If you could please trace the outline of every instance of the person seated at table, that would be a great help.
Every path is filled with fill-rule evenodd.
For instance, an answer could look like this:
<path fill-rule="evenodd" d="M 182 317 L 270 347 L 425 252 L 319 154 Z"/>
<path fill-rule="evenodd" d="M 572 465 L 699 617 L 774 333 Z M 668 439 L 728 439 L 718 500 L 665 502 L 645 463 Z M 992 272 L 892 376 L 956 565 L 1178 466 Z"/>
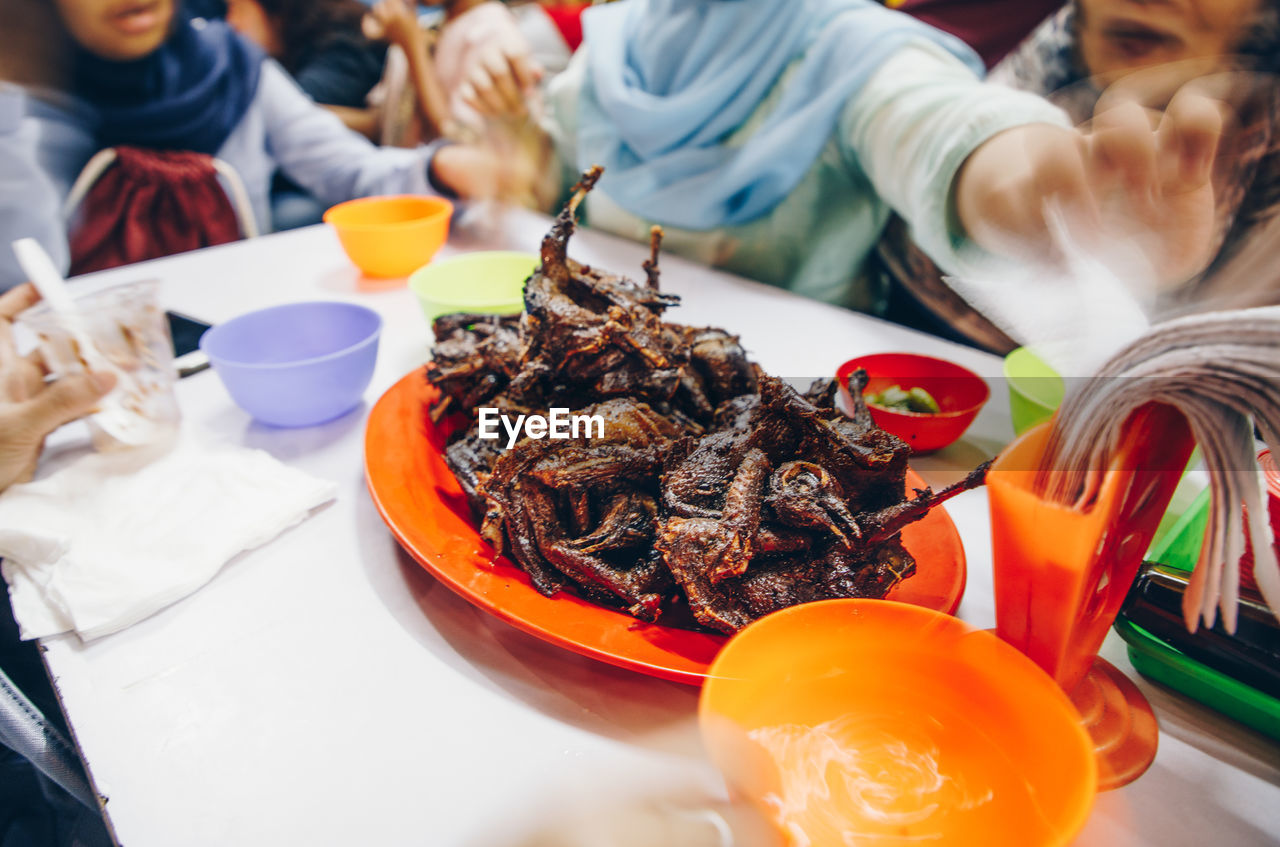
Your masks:
<path fill-rule="evenodd" d="M 407 0 L 382 0 L 372 7 L 357 0 L 228 0 L 226 18 L 229 25 L 276 59 L 312 99 L 337 114 L 347 126 L 378 143 L 382 143 L 382 109 L 370 102 L 370 94 L 384 77 L 390 44 L 402 49 L 416 96 L 416 118 L 427 125 L 418 135 L 429 139 L 438 136 L 446 118 L 443 92 L 432 68 L 425 32 L 419 25 L 414 6 Z M 375 31 L 371 38 L 365 28 Z"/>
<path fill-rule="evenodd" d="M 388 48 L 387 42 L 369 40 L 362 31 L 362 22 L 370 7 L 356 0 L 227 0 L 226 22 L 237 32 L 255 43 L 280 64 L 315 102 L 328 107 L 342 118 L 347 126 L 376 141 L 376 121 L 371 118 L 367 103 L 368 94 L 381 78 Z"/>
<path fill-rule="evenodd" d="M 59 219 L 59 209 L 51 184 L 36 161 L 36 127 L 25 121 L 26 99 L 23 87 L 49 87 L 62 81 L 57 71 L 65 65 L 62 46 L 43 3 L 0 0 L 0 238 L 0 294 L 27 279 L 8 244 L 23 237 L 34 237 L 57 260 L 66 265 L 67 247 Z"/>
<path fill-rule="evenodd" d="M 444 97 L 428 56 L 424 30 L 420 29 L 414 9 L 406 0 L 381 0 L 373 9 L 358 0 L 227 0 L 226 23 L 281 64 L 310 98 L 338 116 L 344 124 L 377 144 L 392 143 L 396 146 L 415 146 L 420 140 L 437 138 L 445 121 Z M 278 231 L 320 222 L 325 206 L 283 174 L 276 175 L 271 194 L 273 225 Z M 407 75 L 414 83 L 403 88 L 409 102 L 373 102 L 372 94 L 388 69 L 388 42 L 397 45 L 408 62 Z M 366 16 L 375 20 L 379 38 L 372 39 L 364 32 Z M 390 132 L 387 128 L 412 122 L 412 131 Z M 405 105 L 404 116 L 396 114 L 393 121 L 387 111 L 399 113 Z"/>
<path fill-rule="evenodd" d="M 339 119 L 307 98 L 280 66 L 221 22 L 210 20 L 197 29 L 175 0 L 161 0 L 124 8 L 110 0 L 59 0 L 53 5 L 71 46 L 72 64 L 65 84 L 58 90 L 32 90 L 27 119 L 38 126 L 38 157 L 60 200 L 67 197 L 74 180 L 94 154 L 103 148 L 123 146 L 151 151 L 188 151 L 225 161 L 241 180 L 255 219 L 270 229 L 268 190 L 275 172 L 283 172 L 326 205 L 370 194 L 447 193 L 470 198 L 494 189 L 508 169 L 507 163 L 477 146 L 433 144 L 413 149 L 379 148 L 344 127 Z"/>
<path fill-rule="evenodd" d="M 1044 22 L 1026 41 L 991 72 L 990 81 L 1052 98 L 1077 126 L 1090 121 L 1103 98 L 1147 100 L 1149 106 L 1162 106 L 1171 91 L 1192 77 L 1223 90 L 1233 118 L 1229 150 L 1223 150 L 1215 175 L 1214 227 L 1205 268 L 1163 291 L 1156 307 L 1164 317 L 1191 309 L 1240 307 L 1280 302 L 1280 293 L 1268 273 L 1274 240 L 1265 234 L 1280 223 L 1280 88 L 1275 75 L 1280 69 L 1280 4 L 1274 0 L 1194 0 L 1181 4 L 1149 4 L 1123 0 L 1075 0 Z M 945 335 L 954 334 L 995 352 L 1007 352 L 1017 344 L 948 287 L 938 268 L 912 240 L 904 222 L 894 221 L 877 249 L 892 282 L 890 317 Z"/>
<path fill-rule="evenodd" d="M 652 224 L 665 227 L 665 246 L 676 253 L 831 303 L 878 314 L 885 298 L 864 273 L 864 264 L 892 209 L 904 215 L 927 252 L 945 267 L 958 270 L 991 252 L 1023 258 L 1041 256 L 1049 243 L 1043 203 L 1053 197 L 1086 211 L 1095 200 L 1090 157 L 1153 145 L 1158 137 L 1148 128 L 1131 127 L 1108 138 L 1108 151 L 1085 145 L 1062 113 L 1041 98 L 980 83 L 981 62 L 961 41 L 867 0 L 708 0 L 637 0 L 595 7 L 584 13 L 585 41 L 567 70 L 550 84 L 548 129 L 569 175 L 598 162 L 606 173 L 584 204 L 589 225 L 645 242 Z M 1204 183 L 1218 132 L 1218 113 L 1206 99 L 1186 96 L 1158 138 L 1179 148 L 1190 184 Z M 1173 274 L 1198 261 L 1199 232 L 1186 231 L 1180 243 L 1167 245 Z M 1168 173 L 1130 182 L 1131 197 L 1145 198 Z M 1146 212 L 1154 226 L 1174 210 L 1161 206 Z"/>

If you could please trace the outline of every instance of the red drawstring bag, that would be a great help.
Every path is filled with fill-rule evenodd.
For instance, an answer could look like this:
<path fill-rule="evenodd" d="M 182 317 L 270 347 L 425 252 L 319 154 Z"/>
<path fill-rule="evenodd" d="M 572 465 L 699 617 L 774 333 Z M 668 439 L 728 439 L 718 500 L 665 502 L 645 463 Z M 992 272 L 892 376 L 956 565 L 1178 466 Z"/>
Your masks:
<path fill-rule="evenodd" d="M 162 151 L 122 146 L 115 148 L 115 160 L 90 187 L 81 204 L 70 240 L 71 274 L 81 274 L 237 240 L 242 236 L 238 216 L 220 182 L 213 158 L 203 153 Z"/>

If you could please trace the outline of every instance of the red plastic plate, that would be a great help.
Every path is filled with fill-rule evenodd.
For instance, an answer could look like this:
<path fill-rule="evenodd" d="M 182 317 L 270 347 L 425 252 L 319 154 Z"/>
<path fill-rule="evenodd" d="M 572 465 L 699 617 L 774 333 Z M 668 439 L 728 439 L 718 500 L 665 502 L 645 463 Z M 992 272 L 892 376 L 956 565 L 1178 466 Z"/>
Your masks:
<path fill-rule="evenodd" d="M 725 636 L 640 621 L 564 591 L 549 599 L 533 588 L 526 574 L 504 557 L 495 557 L 492 548 L 480 537 L 460 487 L 443 459 L 444 433 L 431 425 L 425 410 L 437 394 L 418 369 L 400 380 L 380 398 L 370 413 L 365 440 L 365 469 L 371 497 L 394 537 L 426 570 L 472 603 L 528 633 L 583 655 L 658 677 L 691 684 L 700 684 L 712 659 L 726 641 Z M 940 507 L 902 532 L 904 544 L 917 561 L 917 573 L 894 588 L 887 598 L 951 613 L 957 608 L 967 579 L 962 542 L 948 514 Z M 908 470 L 907 486 L 924 487 L 921 479 Z"/>

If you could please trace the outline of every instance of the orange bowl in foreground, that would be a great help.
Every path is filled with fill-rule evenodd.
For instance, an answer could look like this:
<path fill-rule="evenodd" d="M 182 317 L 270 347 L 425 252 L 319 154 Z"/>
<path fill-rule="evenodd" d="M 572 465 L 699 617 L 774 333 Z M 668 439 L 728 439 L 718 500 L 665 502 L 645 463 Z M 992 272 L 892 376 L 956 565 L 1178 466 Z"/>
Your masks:
<path fill-rule="evenodd" d="M 428 263 L 447 239 L 453 210 L 452 204 L 443 198 L 411 195 L 396 195 L 361 198 L 336 205 L 325 211 L 323 221 L 333 227 L 345 252 L 354 264 L 367 276 L 381 278 L 405 277 Z"/>
<path fill-rule="evenodd" d="M 932 395 L 941 412 L 930 414 L 905 411 L 868 404 L 871 415 L 877 426 L 899 437 L 918 453 L 944 448 L 961 437 L 990 397 L 990 389 L 985 380 L 966 368 L 945 360 L 913 353 L 883 353 L 863 356 L 845 362 L 837 371 L 837 380 L 842 393 L 847 393 L 848 377 L 859 367 L 866 369 L 869 378 L 864 395 L 876 394 L 896 385 L 903 389 L 922 388 Z"/>
<path fill-rule="evenodd" d="M 704 743 L 735 794 L 753 804 L 796 844 L 833 845 L 864 842 L 885 845 L 945 844 L 951 847 L 1002 845 L 1046 847 L 1068 844 L 1086 822 L 1096 793 L 1097 775 L 1093 747 L 1072 704 L 1050 677 L 1013 647 L 946 614 L 893 601 L 832 600 L 795 606 L 759 620 L 731 639 L 712 664 L 700 698 L 700 720 Z"/>

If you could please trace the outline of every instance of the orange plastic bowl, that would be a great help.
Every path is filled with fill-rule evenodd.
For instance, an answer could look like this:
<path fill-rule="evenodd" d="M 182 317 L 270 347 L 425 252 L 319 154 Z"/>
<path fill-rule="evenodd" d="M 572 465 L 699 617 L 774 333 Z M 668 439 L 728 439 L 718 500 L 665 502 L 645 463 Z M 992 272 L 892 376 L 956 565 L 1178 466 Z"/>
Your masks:
<path fill-rule="evenodd" d="M 345 252 L 354 264 L 367 276 L 381 278 L 405 277 L 428 263 L 447 239 L 453 207 L 449 201 L 438 197 L 399 195 L 362 198 L 335 205 L 326 211 L 322 219 L 333 227 Z"/>
<path fill-rule="evenodd" d="M 1085 824 L 1098 785 L 1095 754 L 1076 710 L 1054 681 L 1025 656 L 993 635 L 939 612 L 883 600 L 833 600 L 795 606 L 761 619 L 733 637 L 712 663 L 700 698 L 700 724 L 705 746 L 734 794 L 751 803 L 796 844 L 944 844 L 953 847 L 1000 845 L 1047 847 L 1068 844 Z"/>
<path fill-rule="evenodd" d="M 917 452 L 928 452 L 946 447 L 962 436 L 990 397 L 990 388 L 983 379 L 968 369 L 948 361 L 923 355 L 906 353 L 884 353 L 864 356 L 849 360 L 838 368 L 837 376 L 842 392 L 847 393 L 848 377 L 858 368 L 866 369 L 869 380 L 864 394 L 875 394 L 896 385 L 905 390 L 917 387 L 923 388 L 935 399 L 941 411 L 935 414 L 900 411 L 868 404 L 873 419 L 879 427 L 901 438 Z"/>

